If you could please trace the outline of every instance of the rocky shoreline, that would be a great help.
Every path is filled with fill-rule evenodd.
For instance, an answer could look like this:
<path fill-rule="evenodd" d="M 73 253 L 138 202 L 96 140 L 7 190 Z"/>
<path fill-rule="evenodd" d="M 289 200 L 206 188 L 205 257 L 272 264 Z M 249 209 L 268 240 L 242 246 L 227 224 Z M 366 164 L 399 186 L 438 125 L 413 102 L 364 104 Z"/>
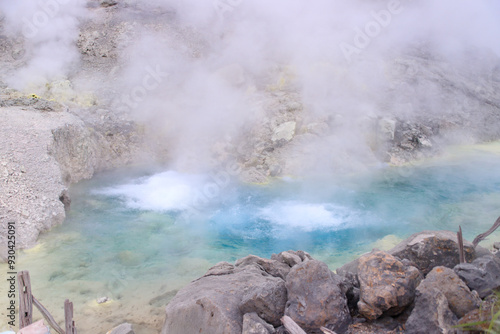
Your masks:
<path fill-rule="evenodd" d="M 372 333 L 463 333 L 457 326 L 478 321 L 491 319 L 492 309 L 496 312 L 500 306 L 493 292 L 500 288 L 500 252 L 493 253 L 479 246 L 475 247 L 469 242 L 464 242 L 467 263 L 459 264 L 459 249 L 455 233 L 448 231 L 424 231 L 411 236 L 389 251 L 374 250 L 332 272 L 325 263 L 314 259 L 304 251 L 288 251 L 272 255 L 270 260 L 251 255 L 238 260 L 233 264 L 222 262 L 209 269 L 206 274 L 179 291 L 166 308 L 166 318 L 161 334 L 189 333 L 256 334 L 289 333 L 279 320 L 285 315 L 291 317 L 305 332 L 310 334 L 323 333 L 319 328 L 324 327 L 339 334 Z"/>
<path fill-rule="evenodd" d="M 33 247 L 36 243 L 39 234 L 49 230 L 54 226 L 63 222 L 71 200 L 68 194 L 68 187 L 81 180 L 91 178 L 95 172 L 125 165 L 134 161 L 141 140 L 134 126 L 129 123 L 127 131 L 125 122 L 101 122 L 101 128 L 110 127 L 103 130 L 91 125 L 75 114 L 55 102 L 56 110 L 39 110 L 29 105 L 18 105 L 0 108 L 0 126 L 2 130 L 0 137 L 0 183 L 2 187 L 0 218 L 3 222 L 14 222 L 16 226 L 16 247 L 20 249 Z M 7 235 L 6 224 L 1 224 L 0 229 L 0 258 L 4 259 L 7 248 L 3 246 Z M 30 98 L 25 102 L 31 104 L 45 102 L 39 98 Z"/>

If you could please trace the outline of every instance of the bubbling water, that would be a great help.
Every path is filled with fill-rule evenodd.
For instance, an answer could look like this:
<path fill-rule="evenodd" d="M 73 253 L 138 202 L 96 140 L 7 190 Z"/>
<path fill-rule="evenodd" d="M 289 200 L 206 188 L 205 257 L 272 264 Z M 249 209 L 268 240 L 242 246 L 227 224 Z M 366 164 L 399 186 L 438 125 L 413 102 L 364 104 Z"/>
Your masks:
<path fill-rule="evenodd" d="M 19 253 L 19 269 L 30 270 L 35 295 L 62 323 L 63 315 L 60 306 L 66 297 L 74 302 L 76 322 L 80 331 L 87 333 L 104 332 L 124 321 L 132 322 L 139 333 L 156 333 L 162 325 L 164 307 L 180 288 L 191 280 L 202 275 L 209 267 L 220 261 L 232 261 L 249 254 L 267 257 L 274 253 L 291 249 L 301 249 L 328 263 L 332 269 L 375 247 L 387 249 L 412 233 L 428 229 L 447 229 L 455 231 L 461 225 L 468 240 L 487 230 L 499 215 L 500 191 L 500 143 L 462 148 L 447 157 L 426 162 L 416 166 L 377 168 L 365 174 L 322 178 L 276 180 L 267 185 L 227 183 L 200 205 L 197 200 L 214 181 L 209 175 L 197 175 L 168 171 L 139 176 L 108 173 L 77 185 L 71 189 L 73 202 L 65 224 L 42 236 L 37 247 Z M 484 245 L 499 239 L 500 233 L 496 231 Z M 99 305 L 96 300 L 105 296 L 111 301 Z M 5 297 L 4 285 L 0 285 L 0 296 Z"/>

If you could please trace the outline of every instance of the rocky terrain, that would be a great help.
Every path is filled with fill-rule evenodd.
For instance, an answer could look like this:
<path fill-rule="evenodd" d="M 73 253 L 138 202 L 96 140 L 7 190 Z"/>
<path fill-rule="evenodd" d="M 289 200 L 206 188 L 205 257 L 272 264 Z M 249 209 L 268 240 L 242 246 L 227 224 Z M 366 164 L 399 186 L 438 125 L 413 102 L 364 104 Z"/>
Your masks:
<path fill-rule="evenodd" d="M 166 318 L 162 334 L 191 333 L 230 333 L 257 334 L 290 333 L 282 325 L 280 319 L 285 315 L 290 317 L 307 333 L 324 333 L 320 328 L 324 327 L 337 333 L 461 333 L 457 325 L 491 319 L 491 309 L 499 307 L 493 291 L 500 289 L 500 252 L 494 253 L 465 241 L 464 245 L 467 263 L 459 264 L 458 246 L 455 233 L 446 231 L 424 231 L 411 236 L 389 251 L 374 250 L 332 272 L 323 262 L 314 259 L 304 251 L 288 251 L 272 255 L 270 260 L 251 255 L 238 260 L 233 264 L 222 262 L 209 269 L 206 274 L 179 291 L 166 308 Z"/>
<path fill-rule="evenodd" d="M 25 98 L 23 102 L 0 108 L 1 118 L 0 151 L 2 171 L 0 178 L 2 190 L 0 220 L 16 223 L 17 247 L 22 248 L 33 247 L 40 232 L 48 231 L 52 226 L 64 222 L 65 210 L 69 208 L 70 200 L 67 191 L 69 185 L 82 179 L 90 178 L 95 171 L 121 166 L 132 161 L 133 153 L 140 140 L 133 126 L 114 123 L 105 130 L 90 126 L 79 117 L 68 111 L 62 106 L 56 104 L 49 110 L 36 108 L 48 102 L 38 98 Z M 6 236 L 5 225 L 1 225 L 1 235 Z M 6 104 L 12 102 L 7 99 Z"/>

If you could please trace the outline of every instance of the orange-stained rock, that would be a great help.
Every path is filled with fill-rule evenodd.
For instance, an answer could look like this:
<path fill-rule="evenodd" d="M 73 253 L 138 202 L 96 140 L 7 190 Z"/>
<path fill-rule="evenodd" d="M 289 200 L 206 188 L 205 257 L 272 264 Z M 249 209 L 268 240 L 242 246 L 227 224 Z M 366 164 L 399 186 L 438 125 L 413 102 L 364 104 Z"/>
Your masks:
<path fill-rule="evenodd" d="M 358 277 L 360 284 L 360 300 L 358 303 L 359 313 L 368 320 L 374 320 L 383 315 L 396 315 L 402 312 L 409 305 L 413 302 L 415 294 L 415 290 L 422 278 L 421 274 L 415 267 L 407 266 L 388 253 L 381 251 L 375 251 L 364 255 L 359 259 L 358 268 Z"/>

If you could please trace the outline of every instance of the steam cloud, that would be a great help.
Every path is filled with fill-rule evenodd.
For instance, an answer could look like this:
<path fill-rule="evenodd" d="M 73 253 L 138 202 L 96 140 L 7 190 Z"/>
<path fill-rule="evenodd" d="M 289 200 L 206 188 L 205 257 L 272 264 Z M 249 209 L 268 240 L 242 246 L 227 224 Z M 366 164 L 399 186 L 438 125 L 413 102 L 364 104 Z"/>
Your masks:
<path fill-rule="evenodd" d="M 72 65 L 78 62 L 79 53 L 75 43 L 78 37 L 80 20 L 87 15 L 84 0 L 47 0 L 43 1 L 29 0 L 19 1 L 1 1 L 0 10 L 3 14 L 5 22 L 4 29 L 7 34 L 24 37 L 25 55 L 26 65 L 19 69 L 9 78 L 8 83 L 13 87 L 19 89 L 26 89 L 27 87 L 40 85 L 57 79 L 66 78 L 72 69 Z"/>
<path fill-rule="evenodd" d="M 451 112 L 440 97 L 441 87 L 400 85 L 393 74 L 395 62 L 403 55 L 425 53 L 430 58 L 462 71 L 470 67 L 478 73 L 493 73 L 499 62 L 500 4 L 494 0 L 473 1 L 434 0 L 357 0 L 353 1 L 321 0 L 310 2 L 299 0 L 219 0 L 211 1 L 189 0 L 123 1 L 126 8 L 136 8 L 154 13 L 174 13 L 172 17 L 159 15 L 154 23 L 137 16 L 133 41 L 118 58 L 120 80 L 111 83 L 119 88 L 111 100 L 115 109 L 128 112 L 160 132 L 170 141 L 171 155 L 181 160 L 209 161 L 213 144 L 237 136 L 267 115 L 265 107 L 270 95 L 277 90 L 299 92 L 299 101 L 304 110 L 300 117 L 303 123 L 325 120 L 341 125 L 325 140 L 315 146 L 319 150 L 369 152 L 361 137 L 363 133 L 362 118 L 392 115 L 408 118 L 425 113 L 436 115 Z M 52 0 L 43 2 L 25 0 L 0 3 L 9 33 L 27 33 L 27 29 L 36 28 L 36 36 L 25 38 L 30 61 L 9 80 L 14 87 L 22 88 L 34 81 L 53 80 L 57 77 L 76 75 L 78 23 L 90 15 L 83 1 Z M 47 23 L 37 24 L 36 14 L 51 9 Z M 163 29 L 155 29 L 155 23 L 163 23 Z"/>

